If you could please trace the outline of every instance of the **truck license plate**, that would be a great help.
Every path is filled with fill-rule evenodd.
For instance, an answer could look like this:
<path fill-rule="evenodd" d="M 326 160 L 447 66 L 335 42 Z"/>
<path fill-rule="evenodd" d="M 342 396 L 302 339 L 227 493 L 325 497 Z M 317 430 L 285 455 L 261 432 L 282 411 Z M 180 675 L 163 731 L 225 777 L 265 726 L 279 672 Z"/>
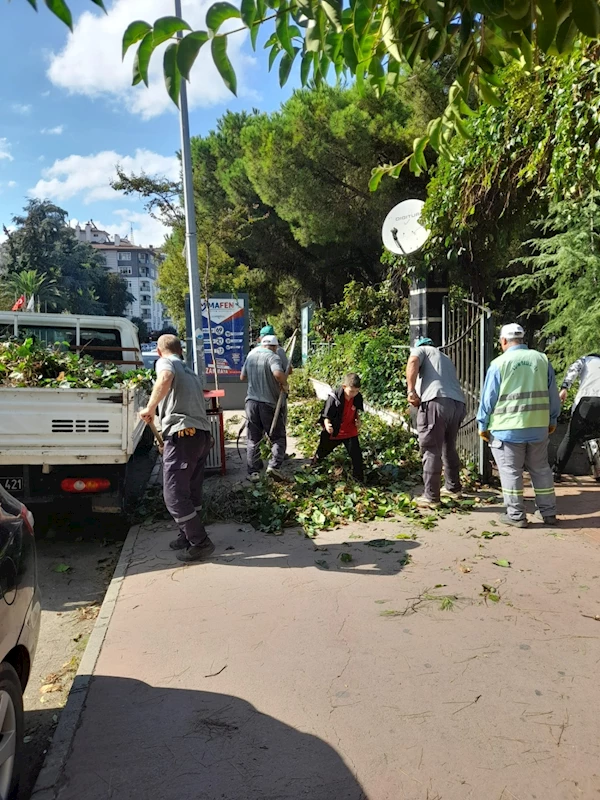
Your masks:
<path fill-rule="evenodd" d="M 0 485 L 8 491 L 11 492 L 23 492 L 23 477 L 0 477 Z"/>

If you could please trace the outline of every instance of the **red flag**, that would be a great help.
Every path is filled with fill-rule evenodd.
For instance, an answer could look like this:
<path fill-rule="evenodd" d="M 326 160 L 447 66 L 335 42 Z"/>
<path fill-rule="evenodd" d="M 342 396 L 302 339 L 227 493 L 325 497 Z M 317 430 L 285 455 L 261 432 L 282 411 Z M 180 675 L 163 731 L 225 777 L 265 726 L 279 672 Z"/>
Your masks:
<path fill-rule="evenodd" d="M 21 309 L 25 304 L 26 299 L 25 295 L 21 295 L 21 297 L 16 301 L 11 310 L 13 311 L 17 311 Z"/>

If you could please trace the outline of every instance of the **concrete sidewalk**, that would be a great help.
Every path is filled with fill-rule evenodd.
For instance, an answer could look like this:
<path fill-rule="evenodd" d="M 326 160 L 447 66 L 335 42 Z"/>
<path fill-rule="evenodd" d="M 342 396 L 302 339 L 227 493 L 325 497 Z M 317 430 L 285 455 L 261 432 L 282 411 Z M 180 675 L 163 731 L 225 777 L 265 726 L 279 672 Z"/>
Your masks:
<path fill-rule="evenodd" d="M 403 520 L 348 526 L 310 541 L 292 530 L 276 538 L 237 524 L 212 526 L 211 534 L 218 546 L 214 563 L 181 567 L 167 545 L 175 530 L 167 524 L 143 526 L 131 533 L 120 589 L 95 666 L 66 764 L 51 792 L 41 784 L 35 800 L 296 800 L 526 800 L 589 800 L 600 795 L 598 662 L 600 658 L 600 589 L 600 492 L 592 482 L 580 480 L 559 489 L 561 510 L 569 519 L 556 531 L 536 525 L 487 540 L 480 532 L 493 530 L 499 511 L 488 507 L 468 515 L 451 515 L 429 532 Z M 482 584 L 494 587 L 500 602 L 487 601 Z M 509 569 L 493 564 L 499 558 L 511 561 Z M 339 559 L 342 552 L 353 556 L 348 564 Z M 415 533 L 415 541 L 394 537 Z"/>

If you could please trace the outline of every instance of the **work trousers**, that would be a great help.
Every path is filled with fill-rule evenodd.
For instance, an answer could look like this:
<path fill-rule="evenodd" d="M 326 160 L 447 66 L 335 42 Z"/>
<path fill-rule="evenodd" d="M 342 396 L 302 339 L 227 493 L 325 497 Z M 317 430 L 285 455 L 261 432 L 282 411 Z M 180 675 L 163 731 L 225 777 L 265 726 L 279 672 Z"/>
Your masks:
<path fill-rule="evenodd" d="M 454 492 L 461 492 L 460 471 L 460 460 L 456 447 L 456 442 L 460 425 L 465 416 L 466 408 L 465 404 L 449 398 L 440 397 L 423 403 L 419 406 L 417 417 L 417 428 L 423 466 L 424 497 L 435 502 L 440 500 L 441 479 L 442 465 L 444 469 L 445 485 L 448 490 Z"/>
<path fill-rule="evenodd" d="M 323 429 L 315 458 L 315 462 L 320 462 L 330 454 L 340 443 L 344 445 L 352 461 L 353 473 L 355 479 L 362 482 L 364 479 L 364 469 L 362 452 L 359 441 L 358 436 L 341 439 L 334 439 Z"/>
<path fill-rule="evenodd" d="M 275 407 L 267 403 L 247 399 L 245 408 L 247 423 L 247 468 L 249 474 L 260 472 L 264 464 L 260 456 L 260 444 L 264 434 L 269 435 L 275 412 Z M 278 469 L 284 461 L 287 445 L 285 422 L 284 416 L 280 413 L 271 440 L 272 449 L 269 467 Z"/>
<path fill-rule="evenodd" d="M 191 545 L 201 544 L 208 536 L 199 514 L 202 503 L 202 492 L 205 464 L 213 443 L 212 437 L 209 432 L 196 430 L 195 435 L 179 437 L 175 434 L 165 439 L 163 457 L 163 493 L 166 507 L 178 525 L 181 533 Z"/>
<path fill-rule="evenodd" d="M 567 431 L 559 447 L 555 460 L 554 470 L 558 475 L 562 474 L 567 465 L 575 447 L 591 439 L 600 438 L 600 397 L 583 397 L 573 410 Z"/>
<path fill-rule="evenodd" d="M 529 472 L 534 489 L 536 505 L 543 517 L 556 516 L 556 500 L 554 488 L 553 474 L 548 461 L 548 436 L 541 442 L 521 443 L 503 442 L 493 437 L 490 444 L 491 450 L 498 467 L 503 493 L 507 516 L 516 521 L 525 520 L 526 516 L 523 494 L 523 469 Z"/>

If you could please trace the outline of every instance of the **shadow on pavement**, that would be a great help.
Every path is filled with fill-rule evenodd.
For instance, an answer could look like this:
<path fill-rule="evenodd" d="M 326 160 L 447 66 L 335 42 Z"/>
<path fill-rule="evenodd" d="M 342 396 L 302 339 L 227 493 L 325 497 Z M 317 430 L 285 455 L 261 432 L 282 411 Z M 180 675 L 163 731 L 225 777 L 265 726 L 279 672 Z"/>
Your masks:
<path fill-rule="evenodd" d="M 339 754 L 324 741 L 263 713 L 246 701 L 229 695 L 183 689 L 157 688 L 132 679 L 96 676 L 92 680 L 85 708 L 60 785 L 58 800 L 146 800 L 301 800 L 366 800 L 366 794 Z"/>
<path fill-rule="evenodd" d="M 420 546 L 418 542 L 413 540 L 375 539 L 372 534 L 366 539 L 355 538 L 333 543 L 319 539 L 317 543 L 294 530 L 289 530 L 281 536 L 268 535 L 234 523 L 209 525 L 208 531 L 216 546 L 216 550 L 210 561 L 195 565 L 184 565 L 177 561 L 175 552 L 169 549 L 168 542 L 178 534 L 175 525 L 166 531 L 164 524 L 159 523 L 160 529 L 142 528 L 137 538 L 133 556 L 127 571 L 127 575 L 137 575 L 164 569 L 204 566 L 208 563 L 221 566 L 242 567 L 311 568 L 335 573 L 342 572 L 352 575 L 392 575 L 400 572 L 410 559 L 410 551 Z M 335 532 L 343 536 L 343 530 Z"/>

